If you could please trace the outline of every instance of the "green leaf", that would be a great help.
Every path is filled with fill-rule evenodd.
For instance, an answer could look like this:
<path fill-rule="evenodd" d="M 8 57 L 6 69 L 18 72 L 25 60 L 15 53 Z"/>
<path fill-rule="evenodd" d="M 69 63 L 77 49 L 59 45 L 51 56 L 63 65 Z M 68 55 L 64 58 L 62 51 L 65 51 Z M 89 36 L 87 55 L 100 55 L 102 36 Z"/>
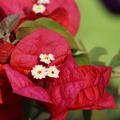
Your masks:
<path fill-rule="evenodd" d="M 51 19 L 45 18 L 41 18 L 39 19 L 38 19 L 34 21 L 27 21 L 21 24 L 18 30 L 17 35 L 17 39 L 21 39 L 26 36 L 30 34 L 39 28 L 43 28 L 50 29 L 62 35 L 63 36 L 67 39 L 69 43 L 71 48 L 76 50 L 77 52 L 79 49 L 79 48 L 77 44 L 76 43 L 76 42 L 71 34 L 63 27 L 62 26 Z"/>
<path fill-rule="evenodd" d="M 119 86 L 120 88 L 120 78 L 113 78 L 115 79 L 111 80 L 111 85 L 118 88 Z"/>
<path fill-rule="evenodd" d="M 17 34 L 17 39 L 19 40 L 23 38 L 36 30 L 36 28 L 32 27 L 22 27 L 18 29 Z"/>
<path fill-rule="evenodd" d="M 76 56 L 74 58 L 79 65 L 90 65 L 90 61 L 88 55 L 86 54 L 80 54 L 82 55 Z"/>
<path fill-rule="evenodd" d="M 93 49 L 89 52 L 89 55 L 91 62 L 92 65 L 98 65 L 105 66 L 105 62 L 101 61 L 100 62 L 100 57 L 103 55 L 107 54 L 107 50 L 105 48 L 99 47 L 97 47 Z"/>
<path fill-rule="evenodd" d="M 120 49 L 117 54 L 113 57 L 109 65 L 113 67 L 113 68 L 118 67 L 120 66 Z"/>
<path fill-rule="evenodd" d="M 80 46 L 81 50 L 81 51 L 76 52 L 74 55 L 74 57 L 76 61 L 78 64 L 79 65 L 90 65 L 91 63 L 90 64 L 90 59 L 88 55 L 88 53 L 83 43 L 79 38 L 77 41 L 76 41 L 79 46 Z"/>

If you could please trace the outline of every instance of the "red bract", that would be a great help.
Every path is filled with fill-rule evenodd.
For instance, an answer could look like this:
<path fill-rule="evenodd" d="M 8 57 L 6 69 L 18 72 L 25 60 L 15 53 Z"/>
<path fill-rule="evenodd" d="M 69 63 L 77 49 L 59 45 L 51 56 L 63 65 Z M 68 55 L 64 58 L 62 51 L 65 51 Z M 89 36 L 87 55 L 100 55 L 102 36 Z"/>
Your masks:
<path fill-rule="evenodd" d="M 46 29 L 39 29 L 22 40 L 20 41 L 14 50 L 11 57 L 11 65 L 5 65 L 4 67 L 14 92 L 20 95 L 24 96 L 41 101 L 45 102 L 45 103 L 48 108 L 48 109 L 52 114 L 52 120 L 61 120 L 65 117 L 68 110 L 75 109 L 95 109 L 114 108 L 116 107 L 113 99 L 112 96 L 107 93 L 104 92 L 104 88 L 105 89 L 110 78 L 111 70 L 111 68 L 107 67 L 86 66 L 78 67 L 76 63 L 72 57 L 71 51 L 66 39 L 60 35 L 56 33 Z M 53 54 L 55 58 L 55 60 L 49 65 L 46 67 L 55 65 L 59 70 L 60 71 L 59 78 L 50 78 L 48 77 L 44 79 L 40 80 L 33 79 L 31 75 L 31 71 L 34 66 L 40 64 L 44 64 L 39 61 L 39 55 L 41 54 Z"/>
<path fill-rule="evenodd" d="M 22 120 L 22 113 L 20 105 L 21 97 L 17 95 L 14 93 L 13 92 L 11 88 L 10 84 L 8 80 L 4 70 L 3 68 L 3 64 L 0 64 L 0 119 L 3 120 Z"/>
<path fill-rule="evenodd" d="M 14 49 L 14 46 L 11 44 L 5 41 L 4 41 L 0 43 L 0 97 L 1 95 L 0 100 L 0 104 L 7 104 L 16 103 L 14 102 L 19 100 L 18 96 L 17 96 L 13 94 L 11 89 L 10 89 L 11 87 L 8 81 L 7 77 L 3 68 L 3 65 L 6 63 L 8 63 L 9 59 L 13 49 Z"/>
<path fill-rule="evenodd" d="M 14 45 L 11 44 L 5 41 L 2 41 L 0 44 L 0 63 L 6 63 L 9 58 L 11 54 L 13 49 L 14 49 Z"/>
<path fill-rule="evenodd" d="M 6 1 L 0 0 L 0 13 L 2 16 L 1 15 L 0 20 L 2 19 L 9 14 L 15 14 L 22 13 L 22 15 L 20 23 L 26 20 L 33 20 L 40 17 L 46 17 L 51 18 L 57 22 L 62 25 L 67 29 L 74 35 L 76 34 L 79 27 L 80 17 L 79 9 L 78 8 L 74 0 L 50 0 L 50 4 L 46 5 L 46 11 L 42 14 L 35 14 L 32 10 L 33 5 L 37 2 L 32 2 L 35 0 L 4 0 Z"/>
<path fill-rule="evenodd" d="M 69 107 L 71 109 L 99 109 L 114 108 L 116 107 L 113 97 L 108 93 L 107 93 L 104 91 L 106 87 L 107 86 L 110 79 L 111 72 L 111 68 L 109 67 L 105 67 L 89 66 L 82 66 L 81 68 L 80 66 L 80 71 L 82 71 L 84 75 L 84 77 L 85 85 L 83 90 L 81 90 L 79 94 L 73 102 Z"/>
<path fill-rule="evenodd" d="M 4 64 L 9 62 L 9 60 L 10 56 L 14 48 L 15 47 L 11 44 L 5 41 L 2 41 L 1 39 L 0 46 L 0 119 L 3 120 L 21 120 L 22 115 L 20 107 L 20 104 L 19 106 L 21 98 L 18 95 L 14 94 L 12 90 L 9 82 L 5 72 L 3 68 L 3 66 L 6 65 Z M 16 111 L 16 114 L 13 112 Z"/>
<path fill-rule="evenodd" d="M 0 105 L 0 119 L 3 120 L 22 120 L 22 115 L 21 108 L 21 104 L 17 104 L 5 105 L 1 104 L 3 105 Z"/>
<path fill-rule="evenodd" d="M 82 78 L 82 79 L 84 82 L 84 86 L 82 86 L 82 88 L 78 93 L 77 91 L 77 95 L 74 99 L 70 105 L 69 102 L 70 99 L 68 97 L 66 101 L 65 99 L 68 93 L 65 93 L 64 91 L 67 87 L 64 85 L 65 88 L 61 88 L 60 91 L 58 91 L 60 84 L 55 81 L 53 81 L 53 83 L 50 82 L 52 81 L 49 81 L 51 85 L 52 83 L 54 87 L 48 89 L 49 94 L 50 94 L 55 102 L 56 103 L 52 105 L 50 104 L 48 105 L 49 111 L 51 111 L 53 116 L 53 120 L 62 120 L 65 110 L 62 112 L 60 111 L 62 104 L 68 109 L 66 110 L 80 110 L 103 109 L 116 108 L 115 102 L 113 96 L 108 93 L 107 93 L 104 91 L 106 87 L 107 86 L 110 79 L 111 69 L 110 67 L 106 67 L 90 66 L 82 66 L 80 67 L 79 68 L 79 73 Z M 66 68 L 66 66 L 63 68 L 65 69 L 65 73 L 63 73 L 67 76 L 68 75 L 65 68 Z M 71 89 L 73 92 L 71 95 L 71 97 L 73 93 L 74 95 L 76 90 L 75 90 L 71 88 Z M 71 73 L 74 74 L 74 73 L 75 72 Z M 64 101 L 64 99 L 65 100 L 65 104 Z M 58 99 L 59 97 L 59 101 Z M 59 104 L 60 102 L 61 104 Z M 64 81 L 63 82 L 64 84 Z M 57 92 L 54 92 L 55 91 Z"/>

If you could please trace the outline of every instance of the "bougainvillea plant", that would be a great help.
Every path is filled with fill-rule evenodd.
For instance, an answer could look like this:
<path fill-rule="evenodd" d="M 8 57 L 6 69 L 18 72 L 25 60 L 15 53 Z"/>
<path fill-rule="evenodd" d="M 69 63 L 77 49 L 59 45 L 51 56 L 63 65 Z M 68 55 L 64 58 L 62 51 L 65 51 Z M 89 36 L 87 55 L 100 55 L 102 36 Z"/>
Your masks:
<path fill-rule="evenodd" d="M 1 23 L 0 24 L 0 107 L 0 120 L 15 120 L 30 119 L 34 120 L 35 116 L 44 112 L 50 115 L 45 119 L 56 120 L 64 120 L 67 114 L 71 110 L 82 110 L 103 109 L 116 108 L 116 105 L 113 96 L 109 93 L 105 91 L 111 77 L 112 68 L 104 66 L 93 66 L 91 65 L 89 57 L 81 43 L 77 43 L 74 39 L 74 35 L 76 34 L 79 27 L 80 19 L 80 14 L 77 6 L 74 0 L 8 0 L 4 1 L 0 0 L 0 12 L 3 16 L 0 16 Z M 25 106 L 25 102 L 28 103 L 27 109 Z M 35 109 L 36 108 L 38 112 L 36 114 Z M 28 102 L 29 99 L 33 102 Z M 31 112 L 28 110 L 31 109 Z"/>
<path fill-rule="evenodd" d="M 19 23 L 19 24 L 26 20 L 34 20 L 41 17 L 51 18 L 51 19 L 55 20 L 55 21 L 63 26 L 71 32 L 71 34 L 75 35 L 76 34 L 79 27 L 80 19 L 80 15 L 79 10 L 74 0 L 50 0 L 46 1 L 42 0 L 43 1 L 45 2 L 41 2 L 41 0 L 6 0 L 4 0 L 6 1 L 0 0 L 0 11 L 1 17 L 0 15 L 0 20 L 2 19 L 9 14 L 15 14 L 22 13 Z"/>

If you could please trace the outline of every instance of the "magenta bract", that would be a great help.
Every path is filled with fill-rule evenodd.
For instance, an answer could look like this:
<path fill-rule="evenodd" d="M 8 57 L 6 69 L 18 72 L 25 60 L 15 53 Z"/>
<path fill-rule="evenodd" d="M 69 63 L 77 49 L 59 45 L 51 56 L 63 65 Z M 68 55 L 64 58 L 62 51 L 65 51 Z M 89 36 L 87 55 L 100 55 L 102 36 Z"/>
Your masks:
<path fill-rule="evenodd" d="M 116 107 L 113 97 L 108 93 L 104 91 L 110 79 L 111 72 L 111 68 L 109 67 L 87 66 L 78 66 L 72 57 L 71 51 L 67 41 L 66 39 L 57 33 L 47 29 L 39 29 L 21 40 L 15 48 L 12 54 L 11 59 L 11 64 L 9 65 L 5 65 L 4 67 L 14 92 L 20 95 L 24 96 L 44 102 L 48 108 L 52 115 L 52 119 L 55 120 L 60 120 L 64 118 L 68 110 L 95 109 L 117 108 Z M 46 54 L 52 54 L 55 56 L 55 60 L 49 65 L 45 66 L 48 67 L 54 65 L 60 70 L 59 78 L 50 78 L 48 77 L 42 80 L 38 80 L 34 79 L 31 75 L 31 71 L 34 66 L 39 64 L 43 65 L 44 64 L 39 61 L 39 55 L 43 53 Z"/>
<path fill-rule="evenodd" d="M 0 0 L 0 14 L 3 16 L 0 16 L 0 21 L 6 16 L 10 14 L 15 14 L 22 13 L 22 15 L 19 24 L 25 21 L 26 20 L 34 20 L 41 17 L 46 17 L 50 18 L 54 20 L 63 26 L 73 35 L 75 35 L 77 32 L 79 27 L 80 19 L 80 15 L 79 10 L 77 6 L 77 5 L 74 0 L 51 0 L 50 5 L 49 3 L 46 7 L 46 12 L 45 12 L 42 14 L 35 14 L 32 9 L 33 5 L 37 2 L 35 2 L 32 0 Z"/>

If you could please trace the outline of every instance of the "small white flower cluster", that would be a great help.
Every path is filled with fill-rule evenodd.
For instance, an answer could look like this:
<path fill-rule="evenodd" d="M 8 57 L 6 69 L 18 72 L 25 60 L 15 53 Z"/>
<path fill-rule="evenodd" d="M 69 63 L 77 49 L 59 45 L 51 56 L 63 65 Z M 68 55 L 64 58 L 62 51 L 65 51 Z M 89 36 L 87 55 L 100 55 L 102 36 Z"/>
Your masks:
<path fill-rule="evenodd" d="M 55 67 L 57 66 L 51 66 L 48 68 L 47 68 L 42 65 L 35 65 L 37 66 L 33 67 L 32 72 L 31 70 L 32 76 L 36 79 L 42 79 L 46 77 L 47 76 L 53 78 L 59 78 L 59 73 L 60 71 Z M 51 62 L 52 61 L 56 59 L 54 58 L 53 54 L 47 54 L 49 55 L 45 54 L 40 54 L 39 58 L 40 56 L 40 61 L 46 63 L 46 64 L 50 64 Z"/>
<path fill-rule="evenodd" d="M 34 4 L 33 6 L 33 10 L 36 14 L 40 13 L 44 13 L 46 10 L 46 8 L 44 4 L 49 4 L 50 2 L 50 0 L 38 0 L 37 4 Z"/>
<path fill-rule="evenodd" d="M 46 55 L 48 54 L 40 54 L 39 58 L 40 56 L 40 61 L 46 63 L 46 64 L 50 64 L 51 62 L 51 61 L 55 60 L 53 55 L 51 54 Z"/>

